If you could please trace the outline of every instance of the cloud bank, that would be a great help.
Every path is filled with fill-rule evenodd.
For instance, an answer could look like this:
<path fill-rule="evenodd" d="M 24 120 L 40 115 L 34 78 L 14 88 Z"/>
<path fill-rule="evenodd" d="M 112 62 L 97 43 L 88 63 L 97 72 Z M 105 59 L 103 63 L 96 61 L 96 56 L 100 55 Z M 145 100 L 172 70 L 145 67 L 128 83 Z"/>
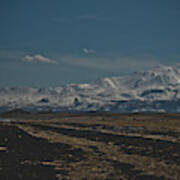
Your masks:
<path fill-rule="evenodd" d="M 87 68 L 95 69 L 103 71 L 114 72 L 118 72 L 127 73 L 142 70 L 148 69 L 152 68 L 160 63 L 156 57 L 150 57 L 146 56 L 138 57 L 124 56 L 117 58 L 119 57 L 114 58 L 110 57 L 83 57 L 69 56 L 66 56 L 59 58 L 61 62 L 62 63 L 76 67 Z"/>
<path fill-rule="evenodd" d="M 39 54 L 35 55 L 28 55 L 24 56 L 23 60 L 26 62 L 39 63 L 46 63 L 53 64 L 57 64 L 57 62 L 56 61 L 51 59 Z"/>
<path fill-rule="evenodd" d="M 39 54 L 35 54 L 37 55 L 28 55 L 24 56 L 23 60 L 26 62 L 32 63 L 36 63 L 55 64 L 62 65 L 70 69 L 82 68 L 86 68 L 107 72 L 119 73 L 118 72 L 124 73 L 128 73 L 141 70 L 150 69 L 155 66 L 159 64 L 161 64 L 158 58 L 153 56 L 147 55 L 126 55 L 122 56 L 120 55 L 115 57 L 107 56 L 90 56 L 72 55 L 56 56 L 56 59 L 58 59 L 58 63 L 54 60 Z M 83 51 L 86 55 L 92 54 L 96 53 L 96 51 L 92 49 L 84 48 Z"/>

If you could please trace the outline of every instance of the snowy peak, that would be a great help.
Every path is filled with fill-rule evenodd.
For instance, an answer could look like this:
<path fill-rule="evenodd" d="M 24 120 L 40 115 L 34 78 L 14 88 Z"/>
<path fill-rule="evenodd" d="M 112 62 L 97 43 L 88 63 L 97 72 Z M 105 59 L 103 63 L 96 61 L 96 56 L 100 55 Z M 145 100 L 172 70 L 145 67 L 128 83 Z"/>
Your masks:
<path fill-rule="evenodd" d="M 148 103 L 153 103 L 161 101 L 177 101 L 180 97 L 180 63 L 175 66 L 166 66 L 160 65 L 148 71 L 136 72 L 127 76 L 104 78 L 88 84 L 70 84 L 66 86 L 53 88 L 22 88 L 18 87 L 8 88 L 0 88 L 0 107 L 5 107 L 10 109 L 17 108 L 35 108 L 33 109 L 55 108 L 59 110 L 77 110 L 81 111 L 96 110 L 109 110 L 113 111 L 112 108 L 118 109 L 123 108 L 127 109 L 132 106 L 132 101 L 134 105 L 133 107 L 137 109 L 136 110 L 140 109 L 141 102 Z M 123 104 L 125 102 L 129 102 L 127 103 Z M 157 107 L 155 109 L 159 110 Z"/>

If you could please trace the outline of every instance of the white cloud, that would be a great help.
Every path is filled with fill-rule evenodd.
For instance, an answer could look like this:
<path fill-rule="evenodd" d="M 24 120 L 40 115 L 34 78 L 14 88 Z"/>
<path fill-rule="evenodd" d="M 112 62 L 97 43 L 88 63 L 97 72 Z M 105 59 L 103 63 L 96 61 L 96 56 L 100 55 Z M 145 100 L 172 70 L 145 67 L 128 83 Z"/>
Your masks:
<path fill-rule="evenodd" d="M 136 56 L 131 55 L 123 56 L 119 55 L 119 57 L 105 56 L 98 57 L 96 56 L 85 56 L 87 57 L 72 55 L 66 55 L 64 56 L 56 56 L 56 59 L 58 59 L 59 63 L 65 65 L 63 66 L 70 67 L 89 68 L 104 71 L 112 72 L 116 73 L 118 72 L 127 73 L 141 70 L 150 69 L 158 64 L 160 64 L 160 62 L 159 58 L 148 55 L 142 55 Z M 25 55 L 23 59 L 24 61 L 34 63 L 43 63 L 58 64 L 56 61 L 41 55 Z M 89 54 L 95 53 L 94 49 L 90 49 L 84 48 L 83 51 L 84 53 Z"/>
<path fill-rule="evenodd" d="M 90 49 L 84 48 L 83 51 L 84 53 L 89 54 L 96 54 L 96 51 L 92 49 Z"/>
<path fill-rule="evenodd" d="M 33 56 L 29 55 L 27 55 L 22 59 L 27 62 L 40 63 L 44 63 L 57 64 L 57 62 L 56 61 L 49 58 L 43 56 L 39 54 L 35 55 L 31 55 Z"/>

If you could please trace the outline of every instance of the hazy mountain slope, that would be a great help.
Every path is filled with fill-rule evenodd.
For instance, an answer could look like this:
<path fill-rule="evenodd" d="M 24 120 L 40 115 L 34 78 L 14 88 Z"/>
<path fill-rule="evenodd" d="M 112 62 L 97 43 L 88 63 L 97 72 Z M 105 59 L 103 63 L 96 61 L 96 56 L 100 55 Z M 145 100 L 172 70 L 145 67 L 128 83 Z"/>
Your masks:
<path fill-rule="evenodd" d="M 89 111 L 93 110 L 112 111 L 171 111 L 172 106 L 174 111 L 179 111 L 180 85 L 180 65 L 178 64 L 175 66 L 159 66 L 151 70 L 143 72 L 136 72 L 127 76 L 104 78 L 96 81 L 89 84 L 71 84 L 63 87 L 49 88 L 42 88 L 38 89 L 34 88 L 22 88 L 18 87 L 8 88 L 0 88 L 0 104 L 1 110 L 9 109 L 22 108 L 30 110 L 36 110 L 38 111 L 51 109 L 56 110 L 64 110 L 62 111 L 70 110 Z"/>

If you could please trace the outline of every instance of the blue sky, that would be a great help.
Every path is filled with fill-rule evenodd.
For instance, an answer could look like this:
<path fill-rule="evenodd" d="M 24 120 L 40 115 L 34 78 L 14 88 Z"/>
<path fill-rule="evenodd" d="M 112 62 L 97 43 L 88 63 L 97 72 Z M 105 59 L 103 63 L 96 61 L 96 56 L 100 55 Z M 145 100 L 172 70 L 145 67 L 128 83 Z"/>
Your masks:
<path fill-rule="evenodd" d="M 140 70 L 144 70 L 160 64 L 171 64 L 178 63 L 180 59 L 180 1 L 176 0 L 153 0 L 149 1 L 139 0 L 54 0 L 19 0 L 15 1 L 9 0 L 0 0 L 0 87 L 9 86 L 30 86 L 37 87 L 58 86 L 70 83 L 83 83 L 93 81 L 102 77 L 123 75 L 129 73 Z"/>

